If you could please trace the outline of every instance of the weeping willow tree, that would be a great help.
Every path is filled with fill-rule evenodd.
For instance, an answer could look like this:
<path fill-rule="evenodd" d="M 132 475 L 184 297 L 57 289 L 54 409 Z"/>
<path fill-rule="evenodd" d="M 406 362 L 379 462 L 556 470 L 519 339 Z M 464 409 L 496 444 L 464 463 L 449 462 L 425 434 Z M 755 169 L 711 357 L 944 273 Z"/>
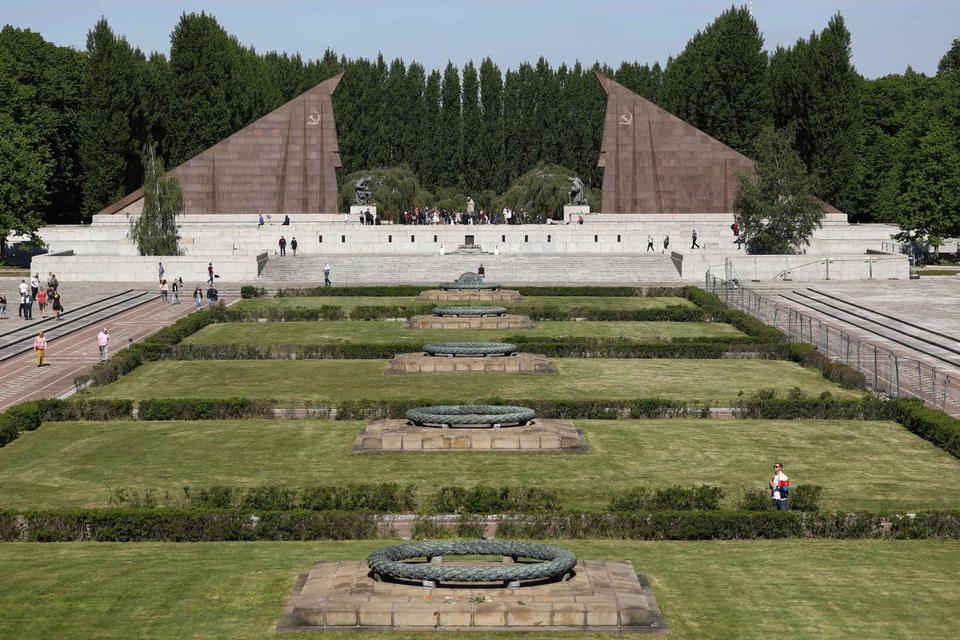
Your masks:
<path fill-rule="evenodd" d="M 507 207 L 516 212 L 525 213 L 534 218 L 541 216 L 545 218 L 563 219 L 563 206 L 569 202 L 570 179 L 576 175 L 574 171 L 558 165 L 539 166 L 516 179 L 500 200 L 500 207 Z M 585 186 L 587 202 L 597 209 L 600 201 L 596 190 Z"/>
<path fill-rule="evenodd" d="M 140 216 L 131 223 L 131 237 L 136 243 L 140 255 L 157 255 L 162 256 L 179 255 L 177 217 L 183 213 L 184 206 L 182 189 L 175 173 L 165 171 L 162 159 L 156 158 L 155 149 L 152 145 L 144 155 L 145 173 L 143 187 L 143 210 Z"/>

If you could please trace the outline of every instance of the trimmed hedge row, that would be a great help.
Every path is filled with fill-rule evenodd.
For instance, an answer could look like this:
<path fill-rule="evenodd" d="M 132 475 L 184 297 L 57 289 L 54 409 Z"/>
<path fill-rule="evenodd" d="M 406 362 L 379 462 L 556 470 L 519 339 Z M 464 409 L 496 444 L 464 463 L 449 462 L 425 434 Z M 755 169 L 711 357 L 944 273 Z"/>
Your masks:
<path fill-rule="evenodd" d="M 138 419 L 156 421 L 181 420 L 202 420 L 256 418 L 274 418 L 275 401 L 238 398 L 213 400 L 184 398 L 166 399 L 154 399 L 141 400 L 138 404 Z"/>
<path fill-rule="evenodd" d="M 721 487 L 706 485 L 691 487 L 676 486 L 653 489 L 646 487 L 638 487 L 625 491 L 616 493 L 611 497 L 608 509 L 614 512 L 637 511 L 653 511 L 674 510 L 678 511 L 701 510 L 719 510 L 723 491 Z"/>
<path fill-rule="evenodd" d="M 748 335 L 773 341 L 786 341 L 786 336 L 778 329 L 768 325 L 739 310 L 729 308 L 714 294 L 693 286 L 684 287 L 684 297 L 693 303 L 707 315 L 706 319 L 710 321 L 728 323 Z"/>
<path fill-rule="evenodd" d="M 885 538 L 906 539 L 960 539 L 960 511 L 931 511 L 908 514 L 901 512 L 851 512 L 811 513 L 767 511 L 670 511 L 651 513 L 571 513 L 511 516 L 500 519 L 497 535 L 504 538 L 537 539 L 563 538 L 568 539 L 600 538 L 650 540 L 719 540 L 797 538 L 847 539 Z M 264 511 L 165 509 L 98 509 L 90 510 L 24 511 L 0 511 L 0 541 L 55 542 L 88 541 L 121 542 L 148 541 L 194 542 L 209 541 L 256 541 L 375 539 L 378 535 L 378 517 L 370 513 L 329 511 Z M 477 537 L 479 520 L 464 519 L 466 536 Z M 389 526 L 383 526 L 383 536 L 394 537 L 397 533 Z M 424 516 L 422 520 L 435 529 L 436 520 Z"/>
<path fill-rule="evenodd" d="M 188 507 L 206 509 L 226 509 L 233 508 L 274 511 L 289 510 L 329 511 L 363 511 L 383 513 L 401 513 L 417 510 L 416 485 L 392 483 L 375 484 L 352 484 L 329 486 L 312 486 L 301 488 L 270 486 L 244 488 L 223 486 L 216 486 L 200 488 L 184 488 L 184 496 Z"/>
<path fill-rule="evenodd" d="M 684 297 L 685 287 L 640 287 L 618 286 L 522 286 L 513 288 L 524 296 L 630 297 Z M 437 289 L 439 285 L 439 280 L 437 285 L 403 285 L 282 288 L 276 292 L 276 297 L 309 297 L 354 296 L 387 297 L 416 296 L 423 291 Z"/>
<path fill-rule="evenodd" d="M 467 513 L 480 514 L 503 513 L 535 513 L 555 511 L 561 508 L 560 492 L 556 489 L 547 489 L 536 487 L 495 487 L 479 484 L 468 488 L 453 486 L 440 488 L 436 495 L 429 501 L 430 509 L 435 513 Z"/>
<path fill-rule="evenodd" d="M 477 404 L 504 405 L 520 404 L 534 409 L 539 417 L 559 419 L 614 419 L 682 417 L 708 417 L 710 408 L 701 403 L 669 400 L 657 398 L 626 400 L 602 400 L 585 401 L 543 400 L 531 398 L 509 399 L 495 397 L 477 400 Z M 406 411 L 411 408 L 436 404 L 435 399 L 405 400 L 371 400 L 344 401 L 337 403 L 308 405 L 311 409 L 335 414 L 335 420 L 364 420 L 405 417 Z"/>
<path fill-rule="evenodd" d="M 252 285 L 243 285 L 241 288 L 241 298 L 248 299 L 266 297 L 268 291 L 264 288 L 259 288 Z"/>
<path fill-rule="evenodd" d="M 891 417 L 913 433 L 949 453 L 955 457 L 960 458 L 960 421 L 938 410 L 925 406 L 920 400 L 912 398 L 899 398 L 886 403 L 891 411 Z"/>
<path fill-rule="evenodd" d="M 22 432 L 36 430 L 44 421 L 68 421 L 81 420 L 100 421 L 130 418 L 133 412 L 133 402 L 129 400 L 102 400 L 96 399 L 73 401 L 52 399 L 22 402 L 7 409 L 0 417 L 0 447 L 16 439 Z"/>
<path fill-rule="evenodd" d="M 812 345 L 805 343 L 788 343 L 788 358 L 806 367 L 818 369 L 823 377 L 847 389 L 867 389 L 867 381 L 864 374 L 843 363 L 834 361 L 818 351 Z"/>

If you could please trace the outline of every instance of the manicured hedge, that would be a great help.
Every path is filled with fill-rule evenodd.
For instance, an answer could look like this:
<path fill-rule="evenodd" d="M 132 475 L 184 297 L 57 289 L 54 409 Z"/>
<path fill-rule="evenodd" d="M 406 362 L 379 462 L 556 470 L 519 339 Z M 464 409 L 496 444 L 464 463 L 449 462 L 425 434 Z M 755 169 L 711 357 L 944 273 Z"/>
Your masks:
<path fill-rule="evenodd" d="M 887 402 L 874 398 L 858 400 L 838 400 L 826 397 L 820 398 L 779 399 L 775 398 L 752 398 L 738 401 L 735 410 L 736 417 L 746 419 L 781 420 L 806 419 L 855 420 L 875 420 L 896 419 Z"/>
<path fill-rule="evenodd" d="M 822 487 L 817 485 L 799 485 L 790 489 L 788 499 L 790 511 L 814 512 L 819 510 L 819 502 L 822 492 Z M 746 511 L 754 511 L 775 510 L 769 490 L 761 489 L 750 489 L 745 492 L 738 504 L 739 509 Z"/>
<path fill-rule="evenodd" d="M 385 513 L 402 513 L 417 510 L 416 486 L 408 484 L 381 483 L 377 484 L 350 484 L 330 486 L 311 486 L 300 488 L 269 486 L 243 488 L 239 487 L 218 486 L 184 489 L 185 507 L 205 509 L 224 509 L 235 508 L 261 510 L 362 511 Z"/>
<path fill-rule="evenodd" d="M 0 511 L 0 541 L 55 542 L 88 541 L 115 542 L 158 541 L 183 542 L 226 541 L 340 540 L 376 538 L 378 526 L 372 514 L 356 512 L 324 511 L 262 511 L 174 509 L 94 509 L 24 512 Z"/>
<path fill-rule="evenodd" d="M 468 488 L 455 486 L 441 487 L 430 502 L 431 511 L 438 513 L 475 513 L 486 514 L 518 512 L 523 513 L 534 513 L 555 511 L 561 508 L 560 498 L 558 489 L 546 489 L 538 487 L 495 487 L 479 484 Z"/>
<path fill-rule="evenodd" d="M 273 322 L 296 321 L 345 320 L 348 316 L 342 307 L 338 305 L 323 305 L 318 307 L 283 307 L 273 306 L 251 309 L 232 307 L 224 310 L 217 318 L 217 322 L 255 322 L 263 319 Z"/>
<path fill-rule="evenodd" d="M 912 398 L 900 398 L 888 402 L 891 413 L 891 417 L 913 433 L 946 451 L 955 457 L 960 458 L 960 421 L 939 410 L 925 406 L 920 400 Z"/>
<path fill-rule="evenodd" d="M 653 540 L 718 540 L 796 538 L 852 539 L 879 538 L 960 540 L 960 511 L 922 511 L 912 515 L 899 512 L 849 512 L 813 513 L 766 511 L 693 511 L 525 514 L 500 518 L 497 536 L 504 538 L 549 539 L 558 538 L 573 539 L 598 538 Z M 255 541 L 372 539 L 378 537 L 378 517 L 371 513 L 332 511 L 274 511 L 174 509 L 95 509 L 43 511 L 0 511 L 0 541 L 57 542 L 86 541 L 121 542 L 148 541 L 192 542 L 215 541 Z M 476 538 L 481 520 L 465 519 L 465 534 Z M 396 535 L 384 520 L 384 535 L 392 537 Z M 433 522 L 436 529 L 436 521 L 424 516 L 423 522 Z"/>
<path fill-rule="evenodd" d="M 259 360 L 312 359 L 392 359 L 395 354 L 421 350 L 421 345 L 399 342 L 397 343 L 334 343 L 303 345 L 288 345 L 278 344 L 265 346 L 244 344 L 224 344 L 220 345 L 186 344 L 175 345 L 162 351 L 162 359 L 181 360 Z"/>
<path fill-rule="evenodd" d="M 684 289 L 685 297 L 692 302 L 707 315 L 707 320 L 731 324 L 736 328 L 750 336 L 772 340 L 786 340 L 786 336 L 778 329 L 768 325 L 739 310 L 731 309 L 724 305 L 719 297 L 697 287 L 689 286 Z"/>
<path fill-rule="evenodd" d="M 249 299 L 265 297 L 267 293 L 266 289 L 256 287 L 252 285 L 243 285 L 241 288 L 241 298 L 245 299 Z"/>
<path fill-rule="evenodd" d="M 805 513 L 797 511 L 690 511 L 550 514 L 502 520 L 497 532 L 498 537 L 537 539 L 563 538 L 567 539 L 600 538 L 653 540 L 718 540 L 796 538 L 859 539 L 865 538 L 960 539 L 960 511 L 935 511 L 907 514 L 900 512 L 857 512 Z"/>
<path fill-rule="evenodd" d="M 130 418 L 133 410 L 133 403 L 129 400 L 101 400 L 97 399 L 68 401 L 53 399 L 22 402 L 7 409 L 0 417 L 0 446 L 3 446 L 17 438 L 22 432 L 36 430 L 44 421 L 66 421 L 83 420 L 100 421 Z"/>
<path fill-rule="evenodd" d="M 434 289 L 438 286 L 414 285 L 384 285 L 382 286 L 333 286 L 303 287 L 299 288 L 293 287 L 280 289 L 276 292 L 275 297 L 321 297 L 344 296 L 394 297 L 409 296 L 416 296 L 423 291 Z"/>
<path fill-rule="evenodd" d="M 512 288 L 524 296 L 630 297 L 684 297 L 686 287 L 643 287 L 621 286 L 521 286 Z M 318 287 L 296 288 L 282 288 L 277 291 L 276 297 L 363 296 L 378 297 L 416 296 L 423 291 L 437 289 L 441 279 L 434 285 L 403 285 Z"/>
<path fill-rule="evenodd" d="M 181 398 L 174 399 L 151 399 L 141 400 L 138 404 L 138 417 L 142 420 L 198 420 L 255 418 L 272 418 L 274 414 L 275 402 L 268 400 L 255 400 L 239 398 L 216 400 Z"/>
<path fill-rule="evenodd" d="M 818 351 L 813 346 L 806 343 L 790 343 L 788 355 L 790 359 L 804 366 L 820 370 L 822 376 L 846 389 L 864 389 L 868 386 L 864 374 L 842 363 L 834 361 Z"/>
<path fill-rule="evenodd" d="M 654 489 L 646 487 L 637 487 L 626 491 L 615 493 L 611 498 L 609 504 L 609 511 L 653 511 L 674 510 L 678 511 L 701 510 L 719 510 L 723 493 L 723 489 L 719 487 L 706 485 L 691 487 L 673 486 Z"/>

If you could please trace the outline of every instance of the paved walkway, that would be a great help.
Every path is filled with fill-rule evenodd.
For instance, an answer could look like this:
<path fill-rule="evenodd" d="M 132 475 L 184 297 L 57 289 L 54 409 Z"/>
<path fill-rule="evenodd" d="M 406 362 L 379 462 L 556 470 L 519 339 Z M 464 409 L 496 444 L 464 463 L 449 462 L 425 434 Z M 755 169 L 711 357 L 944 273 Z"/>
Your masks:
<path fill-rule="evenodd" d="M 113 351 L 125 347 L 130 339 L 138 342 L 196 309 L 191 300 L 178 305 L 164 304 L 157 299 L 96 324 L 62 337 L 49 341 L 44 366 L 39 368 L 35 364 L 35 357 L 32 351 L 0 363 L 0 411 L 28 399 L 53 398 L 71 390 L 76 377 L 89 372 L 99 359 L 96 337 L 102 327 L 107 326 L 111 336 L 111 347 Z M 15 319 L 0 322 L 0 327 L 23 321 Z"/>

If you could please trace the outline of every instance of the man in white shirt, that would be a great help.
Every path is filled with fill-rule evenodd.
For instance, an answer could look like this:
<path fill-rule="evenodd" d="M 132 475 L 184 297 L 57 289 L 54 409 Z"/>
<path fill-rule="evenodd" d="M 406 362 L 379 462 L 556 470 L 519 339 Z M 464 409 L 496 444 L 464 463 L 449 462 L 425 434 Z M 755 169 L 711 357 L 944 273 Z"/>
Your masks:
<path fill-rule="evenodd" d="M 769 483 L 773 502 L 776 509 L 782 511 L 788 511 L 788 506 L 787 502 L 789 489 L 789 479 L 784 472 L 780 463 L 774 464 L 774 474 Z"/>
<path fill-rule="evenodd" d="M 105 326 L 97 336 L 97 341 L 100 357 L 100 363 L 109 360 L 109 343 L 110 339 L 108 331 Z"/>

